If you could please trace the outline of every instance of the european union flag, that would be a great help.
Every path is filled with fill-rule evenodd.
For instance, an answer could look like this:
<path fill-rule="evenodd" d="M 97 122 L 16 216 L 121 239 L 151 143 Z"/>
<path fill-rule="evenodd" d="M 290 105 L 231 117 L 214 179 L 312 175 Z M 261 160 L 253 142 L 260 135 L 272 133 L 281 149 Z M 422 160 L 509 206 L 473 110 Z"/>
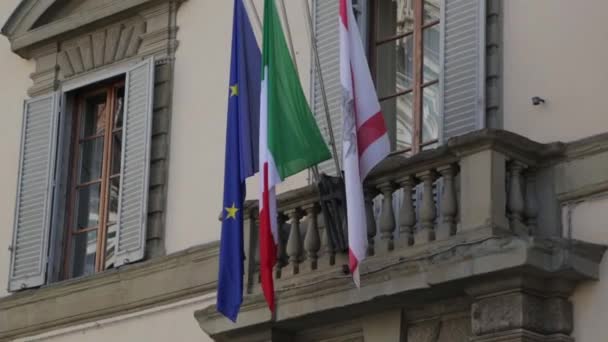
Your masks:
<path fill-rule="evenodd" d="M 228 112 L 226 142 L 224 189 L 217 300 L 217 310 L 225 316 L 235 322 L 242 302 L 243 294 L 244 258 L 243 227 L 243 207 L 245 196 L 245 179 L 258 171 L 259 146 L 259 106 L 261 78 L 261 55 L 244 5 L 241 0 L 235 0 L 234 9 L 230 79 L 228 94 Z"/>

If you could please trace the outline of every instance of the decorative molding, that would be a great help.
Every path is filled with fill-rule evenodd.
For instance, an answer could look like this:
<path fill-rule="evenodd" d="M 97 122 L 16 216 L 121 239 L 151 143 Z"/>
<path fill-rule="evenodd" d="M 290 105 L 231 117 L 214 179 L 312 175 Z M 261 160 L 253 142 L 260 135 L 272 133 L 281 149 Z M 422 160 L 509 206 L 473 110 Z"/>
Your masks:
<path fill-rule="evenodd" d="M 15 338 L 40 334 L 47 331 L 63 328 L 171 303 L 215 292 L 218 262 L 219 243 L 214 242 L 167 256 L 78 279 L 69 280 L 38 289 L 27 290 L 0 299 L 0 340 L 10 340 Z"/>
<path fill-rule="evenodd" d="M 87 34 L 71 42 L 64 43 L 61 50 L 58 55 L 58 63 L 61 76 L 65 79 L 77 74 L 88 71 L 132 57 L 138 53 L 142 38 L 146 31 L 145 21 L 139 20 L 137 22 L 125 24 L 123 23 L 111 26 L 100 31 Z"/>
<path fill-rule="evenodd" d="M 116 0 L 104 2 L 96 7 L 70 14 L 62 18 L 56 18 L 50 22 L 36 27 L 35 23 L 46 13 L 57 0 L 23 0 L 9 18 L 6 24 L 2 29 L 2 33 L 9 38 L 12 50 L 25 58 L 30 58 L 33 47 L 51 40 L 59 40 L 66 36 L 73 35 L 73 32 L 85 27 L 93 30 L 100 27 L 94 27 L 110 20 L 118 16 L 124 16 L 164 3 L 175 2 L 180 3 L 185 0 Z"/>

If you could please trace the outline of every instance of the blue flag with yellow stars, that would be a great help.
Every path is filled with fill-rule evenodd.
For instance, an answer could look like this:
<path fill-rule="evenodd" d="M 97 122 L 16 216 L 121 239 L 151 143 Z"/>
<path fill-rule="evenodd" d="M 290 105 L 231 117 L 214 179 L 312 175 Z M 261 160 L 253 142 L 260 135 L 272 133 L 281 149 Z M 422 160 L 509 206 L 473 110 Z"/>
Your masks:
<path fill-rule="evenodd" d="M 230 79 L 228 98 L 224 189 L 217 297 L 217 310 L 232 321 L 236 321 L 243 297 L 244 255 L 243 228 L 245 189 L 245 179 L 258 171 L 259 146 L 259 106 L 261 78 L 261 55 L 244 5 L 241 0 L 235 0 L 234 9 Z"/>

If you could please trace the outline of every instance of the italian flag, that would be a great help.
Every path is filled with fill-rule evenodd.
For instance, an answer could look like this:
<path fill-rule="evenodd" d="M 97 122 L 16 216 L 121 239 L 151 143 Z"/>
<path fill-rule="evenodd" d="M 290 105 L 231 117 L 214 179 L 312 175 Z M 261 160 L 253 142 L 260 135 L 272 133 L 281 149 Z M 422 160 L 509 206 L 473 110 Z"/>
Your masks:
<path fill-rule="evenodd" d="M 330 158 L 331 154 L 321 135 L 303 92 L 295 67 L 288 50 L 281 24 L 273 0 L 265 0 L 264 11 L 262 73 L 260 112 L 260 133 L 259 149 L 261 195 L 259 204 L 260 212 L 260 267 L 262 286 L 265 298 L 271 311 L 275 310 L 274 299 L 273 270 L 277 257 L 277 247 L 279 243 L 275 187 L 286 178 Z"/>

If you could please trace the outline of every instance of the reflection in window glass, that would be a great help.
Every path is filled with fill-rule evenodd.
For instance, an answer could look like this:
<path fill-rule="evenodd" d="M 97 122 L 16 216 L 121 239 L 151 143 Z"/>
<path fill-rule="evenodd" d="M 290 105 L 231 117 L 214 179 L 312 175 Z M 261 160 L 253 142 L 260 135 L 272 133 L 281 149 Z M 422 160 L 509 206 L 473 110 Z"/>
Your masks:
<path fill-rule="evenodd" d="M 114 112 L 114 127 L 115 129 L 122 128 L 123 123 L 124 103 L 124 87 L 119 87 L 121 88 L 116 89 L 116 96 Z"/>
<path fill-rule="evenodd" d="M 439 79 L 440 67 L 440 28 L 438 24 L 423 30 L 423 41 L 424 49 L 423 53 L 424 59 L 423 74 L 425 83 L 431 81 Z"/>
<path fill-rule="evenodd" d="M 119 174 L 121 169 L 121 164 L 122 142 L 122 132 L 118 132 L 113 134 L 112 143 L 112 149 L 111 172 L 112 176 Z"/>
<path fill-rule="evenodd" d="M 377 39 L 381 40 L 396 36 L 396 35 L 405 34 L 413 31 L 414 21 L 413 2 L 416 0 L 392 0 L 388 1 L 378 1 L 378 17 L 383 19 L 378 21 Z"/>
<path fill-rule="evenodd" d="M 85 101 L 85 112 L 82 118 L 81 129 L 81 138 L 103 134 L 105 130 L 106 120 L 105 114 L 106 104 L 106 94 L 104 93 L 99 95 L 88 97 Z"/>
<path fill-rule="evenodd" d="M 105 263 L 104 269 L 108 269 L 114 267 L 116 252 L 117 230 L 118 224 L 109 224 L 107 232 L 106 244 Z"/>
<path fill-rule="evenodd" d="M 80 171 L 79 179 L 79 183 L 84 183 L 97 180 L 101 177 L 101 173 L 103 158 L 103 150 L 104 146 L 103 141 L 103 137 L 83 141 L 80 145 L 80 163 L 79 167 Z"/>
<path fill-rule="evenodd" d="M 424 23 L 425 24 L 440 20 L 440 16 L 441 12 L 440 11 L 441 7 L 440 2 L 442 0 L 424 0 L 424 7 L 423 11 Z"/>
<path fill-rule="evenodd" d="M 388 122 L 396 122 L 396 125 L 388 127 L 389 131 L 389 136 L 396 146 L 392 149 L 407 149 L 411 147 L 414 125 L 412 112 L 413 102 L 412 92 L 407 94 L 385 100 L 381 102 L 381 109 L 385 117 Z"/>
<path fill-rule="evenodd" d="M 421 151 L 424 143 L 438 139 L 440 125 L 438 95 L 441 69 L 441 8 L 442 0 L 372 0 L 375 11 L 374 30 L 373 68 L 375 81 L 388 129 L 392 148 L 400 150 L 410 148 L 412 155 Z M 398 96 L 397 100 L 389 99 Z"/>
<path fill-rule="evenodd" d="M 73 242 L 72 249 L 72 265 L 71 269 L 72 273 L 72 277 L 79 277 L 95 273 L 95 262 L 97 247 L 97 230 L 86 232 L 75 235 L 72 241 Z"/>
<path fill-rule="evenodd" d="M 440 122 L 439 105 L 439 88 L 438 83 L 425 87 L 423 91 L 423 127 L 422 134 L 423 142 L 432 141 L 430 140 L 438 139 L 439 135 Z"/>
<path fill-rule="evenodd" d="M 100 184 L 98 183 L 80 188 L 77 193 L 77 230 L 95 227 L 99 224 L 99 212 L 100 190 Z"/>
<path fill-rule="evenodd" d="M 378 47 L 378 60 L 376 74 L 379 81 L 377 86 L 378 96 L 381 98 L 395 94 L 412 88 L 414 80 L 413 69 L 413 36 L 409 35 L 400 39 L 383 44 Z"/>

